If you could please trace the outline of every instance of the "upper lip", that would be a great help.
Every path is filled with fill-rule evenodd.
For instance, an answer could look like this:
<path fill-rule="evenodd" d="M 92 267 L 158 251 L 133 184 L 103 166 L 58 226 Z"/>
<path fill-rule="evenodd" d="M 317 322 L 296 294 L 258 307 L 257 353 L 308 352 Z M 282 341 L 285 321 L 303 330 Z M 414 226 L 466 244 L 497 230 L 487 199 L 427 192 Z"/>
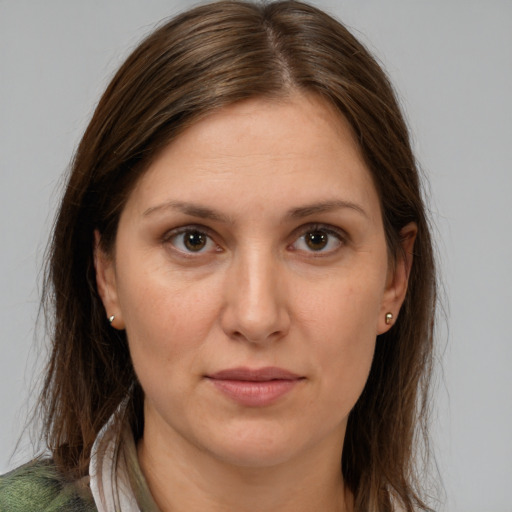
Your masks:
<path fill-rule="evenodd" d="M 237 368 L 225 369 L 206 376 L 209 378 L 219 380 L 233 380 L 242 381 L 261 382 L 275 380 L 298 380 L 302 377 L 290 371 L 277 367 L 266 367 L 255 369 L 244 367 L 235 367 Z"/>

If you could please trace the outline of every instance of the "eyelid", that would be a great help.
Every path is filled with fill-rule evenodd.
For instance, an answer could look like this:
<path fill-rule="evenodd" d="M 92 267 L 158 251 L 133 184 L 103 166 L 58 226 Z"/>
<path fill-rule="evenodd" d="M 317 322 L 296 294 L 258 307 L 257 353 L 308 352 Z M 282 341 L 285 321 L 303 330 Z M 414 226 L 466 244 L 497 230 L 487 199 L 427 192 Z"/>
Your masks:
<path fill-rule="evenodd" d="M 216 252 L 220 252 L 222 250 L 220 244 L 216 241 L 216 237 L 210 228 L 199 224 L 187 224 L 166 231 L 161 238 L 161 243 L 165 244 L 170 243 L 173 238 L 188 232 L 197 232 L 206 236 L 216 245 Z M 195 257 L 209 253 L 210 251 L 198 251 L 195 253 L 192 251 L 183 251 L 174 246 L 173 245 L 175 251 L 184 256 L 189 257 Z"/>
<path fill-rule="evenodd" d="M 299 239 L 309 232 L 318 231 L 326 232 L 328 235 L 336 237 L 339 241 L 341 246 L 345 245 L 349 242 L 349 237 L 345 230 L 330 224 L 314 222 L 302 225 L 293 231 L 292 236 L 293 240 L 289 245 L 289 247 L 293 246 Z M 310 256 L 319 257 L 331 255 L 336 252 L 339 247 L 335 249 L 327 251 L 301 251 L 303 252 L 307 252 Z M 296 248 L 291 250 L 297 250 Z"/>
<path fill-rule="evenodd" d="M 290 235 L 291 241 L 287 246 L 294 251 L 308 252 L 309 256 L 316 257 L 327 256 L 336 252 L 338 248 L 326 251 L 305 251 L 298 249 L 292 247 L 299 239 L 309 232 L 318 231 L 322 231 L 338 239 L 341 246 L 346 245 L 350 240 L 348 235 L 345 230 L 327 223 L 312 222 L 304 224 L 293 230 L 292 234 Z M 165 244 L 170 242 L 172 238 L 184 233 L 196 231 L 206 236 L 215 244 L 216 248 L 215 252 L 222 252 L 222 245 L 217 242 L 218 235 L 207 226 L 199 224 L 186 224 L 169 230 L 167 230 L 161 238 L 161 243 Z M 180 250 L 174 246 L 174 250 L 183 255 L 189 257 L 196 257 L 202 254 L 206 254 L 213 251 L 198 251 L 197 253 Z"/>

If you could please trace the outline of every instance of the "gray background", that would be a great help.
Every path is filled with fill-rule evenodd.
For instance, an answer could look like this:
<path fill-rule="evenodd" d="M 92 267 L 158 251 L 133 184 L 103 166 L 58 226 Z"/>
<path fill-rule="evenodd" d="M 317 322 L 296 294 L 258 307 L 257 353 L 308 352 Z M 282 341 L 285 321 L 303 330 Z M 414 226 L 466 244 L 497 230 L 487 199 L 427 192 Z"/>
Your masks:
<path fill-rule="evenodd" d="M 509 329 L 512 312 L 512 193 L 510 150 L 512 141 L 512 0 L 429 0 L 316 0 L 312 2 L 341 18 L 380 58 L 398 89 L 409 121 L 419 161 L 430 178 L 433 220 L 436 225 L 445 289 L 448 324 L 439 333 L 444 377 L 438 379 L 434 443 L 447 494 L 445 510 L 457 512 L 512 512 L 510 488 L 512 479 L 512 336 Z M 43 253 L 60 190 L 60 178 L 109 77 L 134 45 L 159 20 L 193 4 L 184 0 L 0 0 L 0 225 L 1 229 L 0 274 L 0 359 L 2 420 L 0 426 L 0 473 L 29 456 L 25 450 L 10 458 L 33 396 L 29 386 L 45 355 L 35 328 Z"/>

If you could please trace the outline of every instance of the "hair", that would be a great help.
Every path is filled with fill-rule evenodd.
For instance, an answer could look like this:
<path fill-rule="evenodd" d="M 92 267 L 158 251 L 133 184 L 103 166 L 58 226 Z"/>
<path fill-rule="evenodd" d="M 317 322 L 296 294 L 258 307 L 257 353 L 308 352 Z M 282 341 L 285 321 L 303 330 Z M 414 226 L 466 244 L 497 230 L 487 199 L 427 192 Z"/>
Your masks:
<path fill-rule="evenodd" d="M 337 110 L 351 124 L 380 199 L 385 235 L 392 262 L 401 257 L 400 229 L 415 221 L 418 228 L 407 294 L 398 319 L 389 331 L 379 336 L 368 381 L 349 417 L 340 467 L 346 484 L 354 496 L 356 511 L 428 510 L 421 484 L 419 446 L 428 447 L 429 384 L 432 370 L 436 285 L 435 262 L 420 180 L 407 129 L 396 97 L 383 69 L 343 25 L 315 7 L 293 0 L 264 3 L 225 0 L 193 8 L 160 26 L 137 47 L 115 75 L 101 99 L 77 149 L 50 243 L 43 298 L 52 344 L 40 404 L 44 417 L 44 439 L 59 469 L 74 478 L 86 474 L 94 438 L 125 397 L 130 397 L 127 413 L 136 437 L 140 437 L 143 429 L 143 393 L 132 366 L 125 333 L 110 328 L 97 290 L 93 257 L 94 231 L 100 231 L 102 248 L 108 252 L 114 248 L 119 217 L 134 186 L 158 153 L 192 124 L 227 105 L 257 97 L 285 99 L 295 92 L 317 95 Z"/>

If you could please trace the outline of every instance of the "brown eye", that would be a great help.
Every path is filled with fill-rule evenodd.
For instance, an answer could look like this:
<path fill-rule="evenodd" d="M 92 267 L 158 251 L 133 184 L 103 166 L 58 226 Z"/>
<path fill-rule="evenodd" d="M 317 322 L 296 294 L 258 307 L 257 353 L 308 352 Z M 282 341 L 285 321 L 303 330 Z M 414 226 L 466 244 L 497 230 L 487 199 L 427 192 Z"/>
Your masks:
<path fill-rule="evenodd" d="M 315 251 L 319 251 L 323 249 L 327 246 L 329 239 L 329 235 L 322 231 L 314 231 L 304 234 L 304 240 L 306 244 L 311 250 Z"/>
<path fill-rule="evenodd" d="M 301 236 L 290 246 L 295 250 L 305 253 L 318 253 L 318 255 L 335 253 L 334 252 L 344 244 L 344 235 L 336 228 L 328 226 L 310 226 L 309 229 L 304 229 Z"/>
<path fill-rule="evenodd" d="M 165 241 L 171 244 L 176 249 L 181 252 L 190 254 L 195 253 L 197 254 L 216 251 L 218 247 L 209 235 L 196 229 L 185 228 L 174 232 L 174 234 L 167 236 Z"/>
<path fill-rule="evenodd" d="M 195 252 L 200 251 L 206 246 L 208 239 L 206 235 L 202 233 L 197 231 L 187 232 L 183 234 L 183 242 L 185 247 L 190 251 Z"/>

